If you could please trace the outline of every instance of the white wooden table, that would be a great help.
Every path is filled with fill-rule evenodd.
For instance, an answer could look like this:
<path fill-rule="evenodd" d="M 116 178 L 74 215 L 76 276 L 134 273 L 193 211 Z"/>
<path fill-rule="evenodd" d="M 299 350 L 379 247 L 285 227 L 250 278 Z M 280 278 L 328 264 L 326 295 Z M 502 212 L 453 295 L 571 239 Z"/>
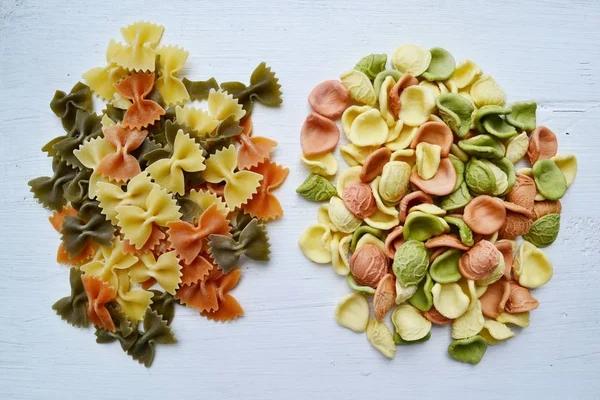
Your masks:
<path fill-rule="evenodd" d="M 596 1 L 431 1 L 347 0 L 332 2 L 301 0 L 236 2 L 224 1 L 114 1 L 0 0 L 0 188 L 0 399 L 133 399 L 312 399 L 513 398 L 600 398 L 600 205 L 600 24 L 600 4 Z M 471 58 L 502 85 L 511 100 L 537 99 L 538 121 L 551 127 L 559 137 L 560 152 L 574 152 L 579 160 L 580 173 L 563 202 L 562 230 L 556 243 L 547 250 L 555 265 L 554 280 L 535 293 L 542 306 L 532 314 L 531 325 L 510 342 L 490 348 L 479 366 L 458 364 L 447 357 L 449 330 L 436 328 L 428 344 L 398 349 L 397 358 L 389 362 L 370 346 L 365 336 L 338 327 L 333 318 L 334 305 L 348 290 L 346 283 L 329 268 L 316 266 L 305 260 L 296 245 L 298 235 L 316 216 L 316 207 L 293 192 L 307 174 L 299 161 L 299 129 L 308 110 L 306 97 L 314 85 L 352 67 L 363 55 L 375 52 L 390 53 L 403 42 L 445 47 L 458 59 Z M 188 71 L 195 79 L 244 80 L 262 59 L 274 68 L 283 84 L 284 106 L 275 110 L 256 107 L 255 131 L 280 141 L 274 158 L 292 169 L 285 186 L 277 192 L 287 215 L 269 226 L 273 255 L 270 265 L 247 264 L 236 294 L 247 314 L 234 324 L 216 324 L 180 307 L 173 325 L 179 345 L 159 347 L 154 365 L 147 370 L 128 358 L 117 345 L 95 345 L 93 331 L 73 329 L 52 312 L 51 303 L 68 293 L 68 270 L 53 261 L 59 238 L 47 221 L 48 212 L 34 201 L 25 182 L 50 170 L 50 163 L 39 148 L 63 130 L 48 106 L 55 89 L 68 90 L 86 69 L 104 64 L 104 51 L 110 38 L 119 38 L 119 27 L 140 19 L 161 23 L 166 27 L 163 43 L 180 45 L 189 50 Z"/>

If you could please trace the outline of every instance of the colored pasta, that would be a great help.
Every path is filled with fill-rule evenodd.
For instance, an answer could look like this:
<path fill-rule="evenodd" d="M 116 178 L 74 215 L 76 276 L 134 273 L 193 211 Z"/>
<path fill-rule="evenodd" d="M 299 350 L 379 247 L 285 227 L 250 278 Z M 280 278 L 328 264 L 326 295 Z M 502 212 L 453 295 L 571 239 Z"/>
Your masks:
<path fill-rule="evenodd" d="M 341 300 L 336 309 L 337 323 L 356 332 L 366 332 L 368 340 L 386 357 L 394 357 L 397 345 L 420 344 L 430 339 L 432 325 L 452 325 L 448 355 L 459 362 L 479 364 L 488 347 L 516 336 L 506 324 L 528 326 L 529 313 L 541 305 L 532 292 L 553 277 L 553 264 L 541 248 L 556 242 L 560 227 L 561 200 L 577 174 L 577 159 L 571 154 L 558 155 L 558 138 L 549 128 L 536 125 L 536 101 L 506 103 L 506 94 L 493 78 L 485 74 L 469 59 L 456 64 L 452 55 L 443 48 L 426 49 L 413 45 L 402 45 L 391 56 L 392 69 L 386 70 L 387 55 L 374 53 L 361 59 L 352 70 L 340 74 L 340 81 L 328 80 L 317 85 L 307 99 L 313 110 L 306 119 L 300 133 L 301 158 L 311 173 L 295 191 L 309 201 L 328 201 L 317 209 L 317 223 L 308 226 L 297 242 L 305 256 L 316 264 L 332 264 L 335 272 L 345 277 L 353 293 Z M 211 238 L 210 247 L 217 263 L 227 264 L 231 250 L 244 251 L 237 238 Z M 341 171 L 335 183 L 330 181 L 340 168 L 333 153 L 341 135 L 335 120 L 339 119 L 348 144 L 341 145 L 341 153 L 349 168 Z M 532 167 L 517 171 L 515 164 L 526 156 Z M 383 321 L 390 310 L 393 331 Z M 365 296 L 373 295 L 373 317 Z M 518 248 L 515 240 L 521 236 L 524 241 Z M 244 206 L 250 215 L 253 203 Z M 263 185 L 258 192 L 266 196 Z"/>
<path fill-rule="evenodd" d="M 70 267 L 70 295 L 58 300 L 52 307 L 63 320 L 76 327 L 95 326 L 97 343 L 118 342 L 124 352 L 147 368 L 154 360 L 157 345 L 177 343 L 171 326 L 177 304 L 194 308 L 201 315 L 212 321 L 232 321 L 245 313 L 231 293 L 240 280 L 242 260 L 269 261 L 270 247 L 265 222 L 283 216 L 283 208 L 273 193 L 286 179 L 289 170 L 270 160 L 277 143 L 268 138 L 252 135 L 253 126 L 249 116 L 255 102 L 277 107 L 282 101 L 278 78 L 264 62 L 251 75 L 249 85 L 233 81 L 219 85 L 215 79 L 191 80 L 182 75 L 189 53 L 178 46 L 161 46 L 164 27 L 147 22 L 135 22 L 121 30 L 124 42 L 110 41 L 106 54 L 106 65 L 90 69 L 82 75 L 85 83 L 79 82 L 67 92 L 57 90 L 49 106 L 61 122 L 65 132 L 48 142 L 42 149 L 52 160 L 52 174 L 28 181 L 34 197 L 53 214 L 48 219 L 62 239 L 55 260 Z M 93 95 L 106 102 L 101 111 L 94 110 Z M 192 101 L 206 101 L 205 109 L 190 105 Z"/>

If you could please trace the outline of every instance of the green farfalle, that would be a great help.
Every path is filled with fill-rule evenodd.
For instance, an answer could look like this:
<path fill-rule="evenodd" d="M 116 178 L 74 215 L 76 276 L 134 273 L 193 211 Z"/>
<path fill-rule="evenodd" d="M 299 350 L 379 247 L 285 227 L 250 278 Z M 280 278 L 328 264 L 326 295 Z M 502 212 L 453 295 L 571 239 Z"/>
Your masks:
<path fill-rule="evenodd" d="M 218 151 L 228 147 L 234 143 L 233 139 L 241 134 L 243 129 L 237 120 L 232 115 L 219 124 L 219 126 L 215 129 L 214 133 L 200 138 L 196 138 L 196 142 L 199 143 L 205 152 L 211 155 Z"/>
<path fill-rule="evenodd" d="M 101 119 L 97 114 L 89 112 L 85 110 L 77 110 L 74 123 L 66 135 L 60 136 L 53 139 L 41 148 L 50 156 L 57 157 L 63 160 L 69 165 L 81 169 L 84 167 L 73 153 L 73 151 L 78 149 L 85 140 L 97 137 L 102 135 L 102 130 Z"/>
<path fill-rule="evenodd" d="M 504 156 L 505 150 L 501 142 L 496 138 L 487 134 L 482 134 L 471 138 L 459 141 L 458 144 L 459 148 L 469 155 L 488 159 L 499 159 Z"/>
<path fill-rule="evenodd" d="M 447 211 L 451 211 L 459 209 L 467 205 L 472 199 L 469 189 L 465 181 L 457 190 L 452 193 L 446 196 L 442 197 L 440 204 L 441 208 Z"/>
<path fill-rule="evenodd" d="M 152 302 L 150 306 L 151 310 L 155 311 L 169 326 L 171 324 L 175 314 L 175 301 L 174 296 L 168 293 L 156 290 L 150 290 L 153 294 L 152 298 Z"/>
<path fill-rule="evenodd" d="M 396 331 L 393 336 L 394 343 L 397 345 L 409 345 L 423 343 L 427 341 L 431 338 L 431 332 L 428 332 L 427 335 L 420 339 L 412 341 L 407 341 L 401 338 L 401 337 Z"/>
<path fill-rule="evenodd" d="M 454 191 L 458 189 L 462 184 L 464 181 L 465 164 L 459 158 L 452 154 L 449 154 L 448 158 L 452 164 L 455 170 L 457 178 L 455 186 L 453 190 Z"/>
<path fill-rule="evenodd" d="M 127 354 L 144 366 L 148 367 L 152 364 L 155 354 L 155 348 L 157 344 L 171 344 L 178 343 L 171 329 L 166 321 L 162 319 L 160 315 L 155 311 L 148 309 L 144 317 L 143 323 L 144 331 L 139 333 L 137 338 L 131 347 L 127 350 Z"/>
<path fill-rule="evenodd" d="M 243 230 L 254 218 L 248 214 L 247 214 L 240 210 L 235 213 L 233 213 L 229 219 L 231 228 L 230 232 L 231 232 L 233 238 L 237 240 Z"/>
<path fill-rule="evenodd" d="M 487 349 L 488 345 L 484 338 L 478 335 L 465 339 L 455 340 L 449 345 L 448 350 L 449 355 L 454 359 L 460 362 L 466 363 L 477 364 L 481 361 Z"/>
<path fill-rule="evenodd" d="M 437 47 L 429 50 L 431 54 L 431 60 L 427 69 L 422 75 L 422 77 L 429 81 L 442 81 L 451 77 L 455 69 L 456 65 L 454 57 L 447 50 Z"/>
<path fill-rule="evenodd" d="M 374 80 L 373 86 L 376 94 L 376 97 L 379 98 L 380 91 L 383 83 L 385 79 L 389 76 L 391 76 L 397 83 L 402 76 L 402 73 L 398 71 L 394 70 L 384 70 L 377 74 L 377 75 Z"/>
<path fill-rule="evenodd" d="M 76 257 L 86 246 L 90 238 L 101 245 L 107 246 L 111 246 L 114 236 L 115 229 L 102 213 L 98 201 L 87 201 L 79 210 L 77 216 L 65 216 L 63 226 L 61 232 L 61 239 L 65 249 L 71 257 Z"/>
<path fill-rule="evenodd" d="M 131 348 L 139 336 L 138 323 L 131 320 L 122 311 L 119 305 L 116 303 L 110 302 L 106 307 L 109 312 L 114 323 L 115 323 L 116 331 L 112 332 L 96 326 L 96 342 L 100 344 L 111 343 L 115 341 L 119 341 L 121 347 L 125 352 Z"/>
<path fill-rule="evenodd" d="M 180 208 L 179 211 L 182 215 L 181 220 L 192 223 L 199 217 L 204 210 L 197 203 L 186 196 L 175 195 L 175 197 L 177 204 Z"/>
<path fill-rule="evenodd" d="M 472 231 L 464 221 L 462 218 L 455 217 L 451 216 L 445 216 L 444 219 L 450 226 L 451 232 L 457 233 L 462 243 L 467 246 L 474 246 L 474 240 Z M 457 229 L 453 229 L 454 226 Z"/>
<path fill-rule="evenodd" d="M 433 304 L 433 298 L 431 293 L 434 283 L 430 274 L 426 274 L 425 279 L 422 279 L 418 286 L 416 292 L 408 300 L 410 304 L 421 311 L 425 312 L 430 310 Z"/>
<path fill-rule="evenodd" d="M 361 237 L 366 234 L 370 234 L 374 236 L 383 241 L 384 239 L 384 235 L 382 231 L 378 229 L 365 225 L 363 225 L 354 231 L 352 237 L 350 247 L 350 251 L 354 252 L 359 241 Z"/>
<path fill-rule="evenodd" d="M 87 315 L 87 306 L 88 300 L 81 278 L 82 272 L 73 267 L 70 270 L 69 280 L 71 289 L 71 294 L 68 296 L 60 299 L 52 305 L 52 309 L 64 320 L 68 323 L 76 327 L 85 327 L 89 326 L 89 323 Z"/>
<path fill-rule="evenodd" d="M 507 123 L 504 117 L 511 112 L 511 108 L 506 108 L 495 105 L 487 105 L 482 107 L 476 112 L 474 120 L 476 128 L 482 133 L 488 133 L 502 140 L 509 139 L 518 133 L 514 126 Z"/>
<path fill-rule="evenodd" d="M 68 182 L 63 185 L 63 192 L 65 199 L 77 208 L 81 204 L 88 198 L 89 185 L 89 181 L 92 173 L 92 170 L 85 168 L 76 173 L 76 174 L 71 181 Z"/>
<path fill-rule="evenodd" d="M 404 224 L 403 235 L 405 239 L 412 239 L 420 241 L 425 241 L 430 238 L 449 231 L 449 227 L 443 218 L 425 213 L 420 211 L 415 211 L 409 213 Z"/>
<path fill-rule="evenodd" d="M 473 114 L 475 110 L 473 103 L 461 95 L 454 93 L 446 93 L 444 94 L 440 94 L 436 99 L 436 103 L 440 115 L 442 119 L 459 138 L 465 137 L 469 131 L 473 122 Z"/>
<path fill-rule="evenodd" d="M 542 159 L 544 160 L 539 160 L 532 166 L 532 171 L 538 192 L 547 200 L 558 200 L 563 197 L 568 187 L 566 179 L 563 173 L 554 161 L 549 159 Z"/>
<path fill-rule="evenodd" d="M 387 54 L 371 54 L 364 57 L 355 65 L 354 69 L 363 72 L 370 80 L 374 80 L 378 74 L 385 70 L 387 62 Z"/>
<path fill-rule="evenodd" d="M 102 111 L 102 115 L 106 115 L 109 118 L 114 122 L 117 123 L 122 121 L 124 117 L 125 113 L 126 110 L 123 110 L 116 107 L 110 104 L 106 104 L 106 106 Z"/>
<path fill-rule="evenodd" d="M 200 101 L 207 100 L 209 93 L 211 89 L 218 90 L 219 86 L 215 78 L 211 76 L 211 78 L 205 81 L 192 81 L 186 78 L 183 78 L 182 81 L 190 97 L 190 101 L 196 100 Z"/>
<path fill-rule="evenodd" d="M 64 186 L 72 181 L 77 174 L 77 171 L 68 165 L 65 161 L 55 158 L 52 163 L 53 175 L 50 177 L 44 176 L 33 179 L 28 182 L 31 191 L 36 199 L 44 206 L 49 209 L 59 211 L 66 203 L 64 192 Z"/>
<path fill-rule="evenodd" d="M 75 123 L 77 110 L 93 111 L 92 96 L 92 92 L 88 86 L 78 81 L 68 94 L 62 91 L 57 90 L 53 98 L 50 103 L 50 107 L 54 114 L 61 119 L 62 125 L 66 131 L 70 131 Z"/>
<path fill-rule="evenodd" d="M 538 247 L 545 247 L 553 243 L 557 238 L 560 228 L 560 214 L 553 213 L 545 215 L 534 221 L 529 230 L 523 237 L 523 239 L 528 241 Z"/>
<path fill-rule="evenodd" d="M 236 98 L 246 111 L 247 115 L 251 114 L 254 102 L 257 101 L 267 106 L 279 106 L 282 102 L 282 97 L 281 87 L 275 74 L 270 67 L 267 67 L 265 62 L 261 62 L 256 68 L 251 75 L 249 87 L 240 82 L 226 82 L 221 84 L 221 88 L 231 94 Z"/>
<path fill-rule="evenodd" d="M 237 239 L 226 235 L 214 234 L 209 235 L 209 251 L 219 268 L 225 273 L 229 272 L 237 263 L 242 254 L 251 259 L 259 261 L 269 261 L 270 249 L 269 239 L 264 224 L 259 223 L 255 217 L 246 225 L 240 233 Z"/>
<path fill-rule="evenodd" d="M 130 153 L 134 157 L 135 157 L 140 165 L 140 169 L 144 170 L 149 164 L 146 159 L 146 155 L 152 152 L 161 148 L 161 145 L 159 144 L 153 139 L 147 136 L 142 143 L 137 149 Z M 183 174 L 185 175 L 186 170 Z"/>
<path fill-rule="evenodd" d="M 394 258 L 393 267 L 393 271 L 398 281 L 405 287 L 418 284 L 425 276 L 429 262 L 429 255 L 424 243 L 416 240 L 409 239 L 397 249 Z"/>
<path fill-rule="evenodd" d="M 523 101 L 521 102 L 516 102 L 511 105 L 511 113 L 506 116 L 506 121 L 510 124 L 519 129 L 525 131 L 531 131 L 535 129 L 537 125 L 536 120 L 537 103 L 534 101 Z"/>
<path fill-rule="evenodd" d="M 337 194 L 336 187 L 325 178 L 315 173 L 311 173 L 301 185 L 296 190 L 296 192 L 308 200 L 317 202 L 326 201 Z"/>
<path fill-rule="evenodd" d="M 438 256 L 431 264 L 429 271 L 429 273 L 434 281 L 438 283 L 451 283 L 458 282 L 462 277 L 462 276 L 459 270 L 459 260 L 463 254 L 460 250 L 454 249 L 450 249 Z"/>

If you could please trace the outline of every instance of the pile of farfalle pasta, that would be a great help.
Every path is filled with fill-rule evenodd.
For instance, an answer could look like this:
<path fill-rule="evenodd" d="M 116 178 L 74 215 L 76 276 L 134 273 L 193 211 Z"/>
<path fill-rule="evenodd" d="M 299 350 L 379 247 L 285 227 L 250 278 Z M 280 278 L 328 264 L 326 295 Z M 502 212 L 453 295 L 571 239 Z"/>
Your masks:
<path fill-rule="evenodd" d="M 309 226 L 299 239 L 299 246 L 308 259 L 321 264 L 331 263 L 336 273 L 345 277 L 353 292 L 338 304 L 335 315 L 339 324 L 357 332 L 366 332 L 368 340 L 387 357 L 395 356 L 396 346 L 424 342 L 430 338 L 432 325 L 450 325 L 452 340 L 447 353 L 456 360 L 476 364 L 481 360 L 488 346 L 510 339 L 515 335 L 511 326 L 528 327 L 531 312 L 539 306 L 534 290 L 550 281 L 554 266 L 541 249 L 556 241 L 559 230 L 562 197 L 575 178 L 578 163 L 572 154 L 558 155 L 557 137 L 548 127 L 536 125 L 536 102 L 528 101 L 507 104 L 504 91 L 470 59 L 456 64 L 451 54 L 442 48 L 425 49 L 414 45 L 402 45 L 393 53 L 389 70 L 385 53 L 368 55 L 338 80 L 323 81 L 310 93 L 309 102 L 313 110 L 301 130 L 302 160 L 312 173 L 296 191 L 311 201 L 329 201 L 318 208 L 318 223 Z M 333 153 L 340 139 L 340 131 L 335 121 L 339 119 L 348 142 L 339 149 L 349 168 L 340 172 L 334 185 L 329 180 L 338 173 L 338 162 Z M 390 310 L 393 331 L 383 321 Z M 531 167 L 514 167 L 524 157 Z M 371 313 L 367 296 L 373 297 Z"/>
<path fill-rule="evenodd" d="M 52 308 L 67 322 L 78 327 L 96 326 L 97 343 L 118 342 L 128 355 L 148 367 L 153 362 L 156 344 L 176 343 L 171 327 L 176 303 L 193 308 L 210 320 L 227 321 L 243 315 L 242 307 L 230 293 L 242 275 L 238 265 L 241 256 L 260 261 L 269 261 L 269 242 L 264 222 L 284 215 L 279 202 L 271 192 L 285 180 L 289 170 L 269 160 L 276 141 L 252 135 L 251 112 L 256 101 L 272 107 L 281 104 L 280 86 L 274 73 L 262 62 L 252 73 L 249 85 L 238 82 L 217 83 L 214 78 L 204 81 L 192 81 L 180 75 L 189 53 L 176 46 L 159 45 L 165 28 L 152 23 L 137 22 L 122 29 L 123 42 L 111 41 L 106 52 L 106 66 L 92 69 L 83 75 L 84 83 L 77 83 L 69 93 L 57 91 L 49 106 L 61 120 L 65 132 L 42 147 L 52 160 L 53 176 L 33 179 L 29 183 L 34 196 L 53 213 L 49 220 L 62 237 L 56 261 L 70 266 L 71 294 L 55 303 Z M 93 111 L 92 94 L 107 102 L 100 114 Z M 192 101 L 206 101 L 206 111 L 193 105 Z"/>

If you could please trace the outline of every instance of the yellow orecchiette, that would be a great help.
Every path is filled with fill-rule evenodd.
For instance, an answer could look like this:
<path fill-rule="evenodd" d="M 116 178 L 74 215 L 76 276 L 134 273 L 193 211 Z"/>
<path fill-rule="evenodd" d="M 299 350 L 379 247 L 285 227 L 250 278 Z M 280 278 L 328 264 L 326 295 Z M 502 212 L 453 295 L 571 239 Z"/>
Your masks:
<path fill-rule="evenodd" d="M 396 346 L 394 342 L 392 334 L 389 329 L 385 324 L 374 319 L 372 319 L 368 322 L 367 329 L 367 337 L 370 343 L 385 356 L 392 359 L 395 355 L 396 350 Z"/>
<path fill-rule="evenodd" d="M 341 300 L 336 307 L 335 312 L 335 317 L 338 324 L 355 332 L 364 332 L 367 328 L 369 321 L 369 305 L 364 295 L 355 292 L 349 295 L 348 295 Z"/>
<path fill-rule="evenodd" d="M 413 341 L 421 339 L 427 335 L 431 331 L 432 323 L 423 316 L 420 311 L 411 305 L 406 304 L 396 307 L 391 318 L 396 331 L 404 341 Z"/>
<path fill-rule="evenodd" d="M 313 262 L 321 264 L 326 264 L 331 262 L 331 255 L 330 244 L 332 236 L 331 231 L 328 226 L 320 223 L 314 224 L 308 227 L 300 237 L 298 243 L 299 246 L 304 255 Z"/>
<path fill-rule="evenodd" d="M 373 85 L 367 76 L 363 72 L 356 70 L 350 70 L 340 75 L 340 80 L 348 90 L 352 98 L 358 102 L 372 106 L 376 103 L 377 97 Z"/>
<path fill-rule="evenodd" d="M 308 156 L 300 155 L 300 159 L 311 172 L 321 175 L 326 177 L 333 176 L 338 172 L 339 165 L 337 160 L 333 153 L 325 153 L 325 154 L 313 156 Z"/>
<path fill-rule="evenodd" d="M 553 267 L 550 260 L 543 251 L 527 241 L 524 241 L 518 250 L 517 255 L 513 263 L 513 270 L 516 278 L 520 285 L 529 288 L 536 288 L 541 286 L 548 282 L 553 277 Z"/>
<path fill-rule="evenodd" d="M 402 105 L 400 112 L 399 117 L 404 123 L 406 125 L 417 127 L 428 121 L 429 115 L 435 110 L 435 97 L 426 89 L 420 86 L 410 86 L 404 90 L 400 96 L 400 101 Z"/>
<path fill-rule="evenodd" d="M 330 200 L 328 209 L 329 217 L 332 222 L 337 229 L 335 230 L 346 233 L 350 233 L 356 230 L 361 225 L 362 221 L 351 213 L 345 205 L 343 200 L 337 196 L 333 196 Z"/>
<path fill-rule="evenodd" d="M 455 283 L 442 284 L 436 283 L 432 289 L 433 303 L 438 312 L 447 318 L 451 319 L 455 319 L 461 316 L 468 310 L 470 302 L 469 296 L 465 295 L 460 286 Z"/>

